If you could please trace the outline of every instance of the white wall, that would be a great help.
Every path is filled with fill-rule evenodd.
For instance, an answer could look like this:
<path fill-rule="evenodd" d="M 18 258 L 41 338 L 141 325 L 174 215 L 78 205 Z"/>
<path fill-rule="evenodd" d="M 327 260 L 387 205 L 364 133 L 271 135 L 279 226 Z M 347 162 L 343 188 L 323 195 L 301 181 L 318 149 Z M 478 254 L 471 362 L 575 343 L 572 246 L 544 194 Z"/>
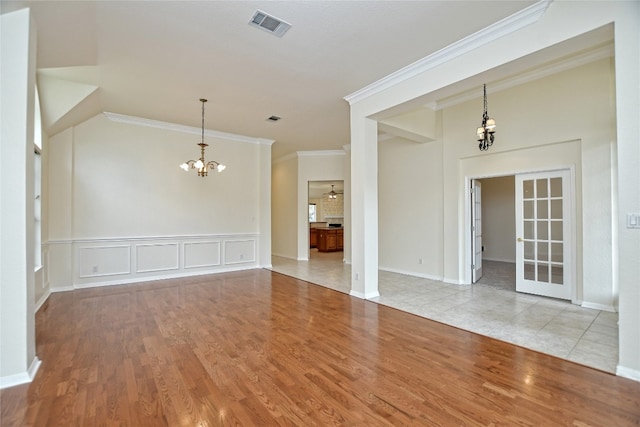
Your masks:
<path fill-rule="evenodd" d="M 443 262 L 442 249 L 444 236 L 442 227 L 443 219 L 442 200 L 443 196 L 442 177 L 443 170 L 442 157 L 442 141 L 427 143 L 418 143 L 404 139 L 396 138 L 379 142 L 378 182 L 379 194 L 378 208 L 379 216 L 379 257 L 380 269 L 442 280 L 443 276 Z"/>
<path fill-rule="evenodd" d="M 396 139 L 379 143 L 379 212 L 380 266 L 385 269 L 440 279 L 455 283 L 470 283 L 469 255 L 465 248 L 469 237 L 466 228 L 467 213 L 465 191 L 468 179 L 549 169 L 570 167 L 574 169 L 577 214 L 575 227 L 577 231 L 575 264 L 578 301 L 593 307 L 613 310 L 615 296 L 611 278 L 613 273 L 612 236 L 610 224 L 612 220 L 612 172 L 611 144 L 615 139 L 610 100 L 612 96 L 613 78 L 610 59 L 604 59 L 583 66 L 499 92 L 489 92 L 490 115 L 498 122 L 496 142 L 487 153 L 478 151 L 473 132 L 482 115 L 481 98 L 441 110 L 442 137 L 431 143 L 419 144 Z M 511 194 L 494 213 L 484 215 L 486 258 L 514 261 L 513 245 L 515 230 L 512 182 L 505 191 Z M 491 179 L 484 191 L 484 209 L 492 208 Z M 531 117 L 545 117 L 545 128 L 541 135 Z M 493 234 L 492 229 L 502 230 Z"/>
<path fill-rule="evenodd" d="M 618 374 L 640 381 L 640 292 L 637 279 L 640 275 L 640 230 L 626 227 L 626 216 L 631 213 L 640 214 L 640 143 L 640 122 L 637 115 L 640 110 L 640 24 L 640 2 L 615 2 L 616 93 L 615 102 L 617 117 L 617 131 L 618 143 L 616 147 L 618 169 L 614 186 L 618 191 L 617 198 L 614 203 L 616 216 L 612 226 L 615 232 L 613 250 L 617 260 L 614 278 L 619 284 L 619 338 L 620 342 Z"/>
<path fill-rule="evenodd" d="M 447 241 L 450 245 L 445 245 L 445 277 L 460 277 L 464 283 L 470 282 L 469 261 L 463 262 L 459 255 L 468 236 L 464 224 L 466 211 L 464 200 L 465 177 L 478 177 L 568 167 L 575 167 L 576 245 L 576 281 L 578 300 L 600 308 L 613 309 L 612 265 L 611 242 L 612 201 L 611 182 L 612 168 L 611 145 L 615 140 L 613 117 L 610 104 L 613 76 L 608 58 L 510 89 L 489 94 L 490 113 L 498 123 L 497 140 L 488 152 L 482 154 L 465 130 L 477 125 L 482 108 L 480 100 L 467 102 L 444 111 L 445 163 L 451 167 L 445 169 L 445 232 L 447 236 L 458 236 Z M 544 133 L 540 134 L 540 127 L 530 117 L 545 117 Z M 580 141 L 577 147 L 565 149 L 566 141 Z"/>
<path fill-rule="evenodd" d="M 270 189 L 270 145 L 258 140 L 254 143 L 237 141 L 221 136 L 205 137 L 208 146 L 205 160 L 216 160 L 228 166 L 222 174 L 211 170 L 206 178 L 198 177 L 195 171 L 184 172 L 177 165 L 199 155 L 199 136 L 144 124 L 115 122 L 101 114 L 81 124 L 51 137 L 49 165 L 50 227 L 49 249 L 51 262 L 50 279 L 52 289 L 64 289 L 198 274 L 256 267 L 263 261 L 270 265 L 270 244 L 267 254 L 261 253 L 260 234 L 270 235 L 270 229 L 265 230 L 260 227 L 270 226 L 270 207 L 261 192 Z M 267 222 L 260 217 L 267 214 Z"/>
<path fill-rule="evenodd" d="M 327 181 L 344 180 L 345 166 L 345 155 L 343 151 L 302 151 L 297 153 L 298 157 L 297 198 L 297 260 L 307 260 L 309 256 L 308 199 L 308 183 L 311 181 Z"/>
<path fill-rule="evenodd" d="M 550 144 L 546 163 L 554 159 L 555 149 L 576 160 L 575 174 L 577 193 L 576 207 L 580 213 L 577 239 L 586 238 L 577 245 L 584 250 L 584 273 L 589 275 L 583 284 L 584 298 L 595 306 L 615 304 L 610 294 L 619 282 L 620 302 L 620 354 L 618 374 L 640 380 L 640 309 L 640 288 L 636 285 L 640 270 L 640 232 L 626 228 L 626 214 L 637 211 L 640 204 L 640 147 L 637 142 L 640 137 L 640 125 L 637 119 L 640 102 L 638 90 L 640 75 L 640 3 L 616 1 L 611 2 L 571 2 L 535 3 L 532 10 L 542 6 L 537 12 L 508 22 L 509 28 L 490 28 L 389 77 L 347 97 L 351 105 L 352 191 L 353 224 L 366 220 L 366 205 L 376 201 L 377 188 L 367 180 L 377 165 L 377 153 L 369 152 L 376 139 L 372 127 L 372 118 L 387 111 L 456 83 L 481 79 L 483 74 L 505 72 L 501 66 L 555 47 L 564 42 L 574 43 L 611 24 L 615 31 L 615 86 L 611 72 L 606 72 L 606 87 L 583 86 L 584 93 L 564 93 L 577 104 L 592 101 L 592 93 L 600 100 L 603 92 L 615 87 L 615 108 L 610 96 L 605 101 L 608 105 L 604 112 L 609 117 L 598 117 L 593 113 L 605 107 L 599 104 L 583 118 L 549 101 L 541 115 L 531 114 L 525 106 L 518 124 L 528 123 L 528 127 L 519 129 L 526 145 L 515 135 L 504 140 L 517 150 L 532 142 L 527 136 L 540 134 L 543 127 L 536 118 L 562 118 L 566 115 L 573 121 L 579 120 L 579 127 L 566 126 L 563 130 L 553 124 L 554 135 L 542 134 Z M 445 152 L 445 165 L 454 165 L 451 159 L 462 159 L 459 171 L 445 171 L 444 194 L 446 240 L 444 245 L 445 279 L 458 280 L 466 276 L 464 219 L 465 177 L 478 173 L 484 160 L 465 160 L 477 146 L 474 142 L 467 153 L 455 153 L 456 140 L 468 140 L 471 136 L 463 130 L 477 128 L 479 103 L 474 112 L 477 117 L 448 134 L 445 128 L 445 150 L 453 143 L 452 152 Z M 375 255 L 368 248 L 377 247 L 377 235 L 353 230 L 353 270 L 372 272 L 378 264 Z M 489 111 L 498 121 L 498 139 L 511 125 L 501 117 L 514 118 L 512 111 L 496 109 L 502 95 L 490 93 Z M 520 158 L 515 151 L 501 155 L 504 170 L 529 164 L 526 150 Z M 365 287 L 377 292 L 377 279 L 368 273 Z M 583 129 L 590 120 L 606 124 L 601 129 Z M 353 277 L 352 294 L 364 287 Z M 595 207 L 596 199 L 608 193 L 612 195 Z M 542 93 L 529 93 L 538 104 Z M 612 157 L 617 152 L 617 172 Z M 592 237 L 581 230 L 594 230 Z M 533 159 L 542 159 L 540 153 L 535 153 Z M 543 95 L 553 95 L 549 89 Z M 617 139 L 604 140 L 617 135 Z"/>
<path fill-rule="evenodd" d="M 298 237 L 297 216 L 298 218 L 298 203 L 297 199 L 298 189 L 298 163 L 296 154 L 283 159 L 281 159 L 273 163 L 272 168 L 272 187 L 273 191 L 272 206 L 272 251 L 273 255 L 279 256 L 291 259 L 297 259 Z"/>
<path fill-rule="evenodd" d="M 41 170 L 41 255 L 42 267 L 35 272 L 34 299 L 36 303 L 35 310 L 37 311 L 46 300 L 50 294 L 49 281 L 49 269 L 48 230 L 49 223 L 48 206 L 49 199 L 48 194 L 48 157 L 49 153 L 48 146 L 48 137 L 42 129 Z"/>
<path fill-rule="evenodd" d="M 301 151 L 273 162 L 272 184 L 273 188 L 272 216 L 273 230 L 272 238 L 274 255 L 297 260 L 309 260 L 308 200 L 308 182 L 313 181 L 332 181 L 345 179 L 345 151 Z"/>
<path fill-rule="evenodd" d="M 1 105 L 2 115 L 0 158 L 0 295 L 0 388 L 30 382 L 39 366 L 35 344 L 34 207 L 34 110 L 36 34 L 30 11 L 24 9 L 16 12 L 0 15 L 1 38 L 0 85 L 2 89 Z"/>

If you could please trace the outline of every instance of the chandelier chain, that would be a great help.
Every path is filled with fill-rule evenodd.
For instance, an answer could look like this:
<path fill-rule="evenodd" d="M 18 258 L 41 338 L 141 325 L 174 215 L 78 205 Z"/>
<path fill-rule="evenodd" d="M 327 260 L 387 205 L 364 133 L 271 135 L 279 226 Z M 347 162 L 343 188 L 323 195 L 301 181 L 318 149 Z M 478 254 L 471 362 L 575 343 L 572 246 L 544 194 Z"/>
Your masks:
<path fill-rule="evenodd" d="M 202 103 L 201 116 L 201 142 L 197 144 L 200 148 L 200 157 L 196 160 L 189 160 L 180 165 L 183 170 L 187 171 L 190 169 L 196 169 L 199 177 L 207 177 L 209 169 L 221 172 L 226 168 L 226 166 L 216 161 L 205 162 L 205 148 L 209 145 L 204 142 L 205 110 L 205 104 L 208 100 L 201 97 L 200 102 Z"/>
<path fill-rule="evenodd" d="M 482 151 L 486 151 L 493 144 L 496 125 L 495 120 L 489 117 L 488 112 L 488 104 L 486 88 L 486 83 L 483 86 L 483 111 L 481 127 L 477 128 L 477 135 L 479 144 L 478 148 Z"/>
<path fill-rule="evenodd" d="M 207 101 L 206 99 L 202 98 L 200 100 L 202 104 L 202 109 L 201 128 L 201 143 L 204 143 L 204 124 L 205 108 L 205 104 Z M 486 110 L 486 105 L 485 108 Z"/>

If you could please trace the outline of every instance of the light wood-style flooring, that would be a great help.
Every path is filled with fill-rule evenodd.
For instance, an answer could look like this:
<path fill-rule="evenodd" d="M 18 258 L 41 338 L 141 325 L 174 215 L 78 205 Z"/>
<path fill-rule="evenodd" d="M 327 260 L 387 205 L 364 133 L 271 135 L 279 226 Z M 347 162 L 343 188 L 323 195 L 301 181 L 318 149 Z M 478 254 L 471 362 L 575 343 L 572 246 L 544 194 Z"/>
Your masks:
<path fill-rule="evenodd" d="M 153 426 L 281 425 L 294 426 L 354 425 L 359 426 L 404 425 L 445 426 L 640 426 L 640 383 L 446 325 L 270 271 L 254 270 L 75 291 L 53 294 L 37 314 L 37 354 L 43 362 L 33 383 L 0 391 L 3 426 L 79 426 L 92 425 Z"/>

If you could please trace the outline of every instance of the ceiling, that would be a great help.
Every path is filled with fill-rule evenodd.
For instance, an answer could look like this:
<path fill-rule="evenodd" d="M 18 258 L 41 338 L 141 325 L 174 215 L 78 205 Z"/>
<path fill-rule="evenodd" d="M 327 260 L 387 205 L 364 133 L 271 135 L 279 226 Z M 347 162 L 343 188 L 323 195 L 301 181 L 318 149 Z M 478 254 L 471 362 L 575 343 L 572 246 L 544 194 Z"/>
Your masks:
<path fill-rule="evenodd" d="M 337 193 L 344 194 L 344 181 L 340 180 L 335 180 L 333 181 L 308 181 L 308 199 L 321 198 L 327 195 L 332 189 L 333 184 L 333 190 Z"/>
<path fill-rule="evenodd" d="M 206 125 L 208 129 L 273 140 L 272 155 L 276 159 L 294 151 L 340 149 L 349 142 L 349 105 L 343 98 L 385 76 L 530 5 L 532 1 L 159 1 L 1 1 L 2 13 L 26 7 L 32 8 L 38 31 L 38 51 L 37 62 L 40 85 L 62 81 L 84 90 L 75 108 L 59 116 L 51 115 L 45 122 L 51 135 L 104 111 L 191 126 L 200 127 L 200 98 L 207 98 Z M 257 8 L 293 25 L 282 38 L 247 25 Z M 56 111 L 55 104 L 61 100 L 53 91 L 41 88 L 41 102 Z M 278 123 L 266 120 L 272 114 L 283 118 Z"/>

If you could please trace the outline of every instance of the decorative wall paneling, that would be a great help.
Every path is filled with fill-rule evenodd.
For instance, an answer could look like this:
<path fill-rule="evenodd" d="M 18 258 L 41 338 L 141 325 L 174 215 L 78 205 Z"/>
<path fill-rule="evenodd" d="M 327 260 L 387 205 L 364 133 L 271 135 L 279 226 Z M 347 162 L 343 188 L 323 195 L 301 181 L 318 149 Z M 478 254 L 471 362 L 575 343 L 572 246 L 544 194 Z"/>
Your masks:
<path fill-rule="evenodd" d="M 172 236 L 134 238 L 90 239 L 70 241 L 50 241 L 48 256 L 51 262 L 48 274 L 51 291 L 60 291 L 81 288 L 204 274 L 258 268 L 257 260 L 258 234 L 237 234 L 233 235 Z"/>

